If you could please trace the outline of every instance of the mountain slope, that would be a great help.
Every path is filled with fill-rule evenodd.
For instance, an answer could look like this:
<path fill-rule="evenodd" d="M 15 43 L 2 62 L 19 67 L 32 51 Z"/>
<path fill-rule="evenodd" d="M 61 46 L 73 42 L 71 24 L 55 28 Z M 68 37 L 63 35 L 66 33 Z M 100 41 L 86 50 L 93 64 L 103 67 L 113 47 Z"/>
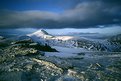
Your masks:
<path fill-rule="evenodd" d="M 113 51 L 117 51 L 115 52 L 120 51 L 121 51 L 121 34 L 115 36 L 113 36 L 108 39 L 107 40 L 108 44 L 106 45 L 111 48 L 110 49 Z"/>
<path fill-rule="evenodd" d="M 98 51 L 107 51 L 108 49 L 102 44 L 98 42 L 89 40 L 87 38 L 83 38 L 75 36 L 53 36 L 49 34 L 45 31 L 44 30 L 40 30 L 34 33 L 26 35 L 29 36 L 35 41 L 43 44 L 46 44 L 54 46 L 70 47 L 72 48 L 72 47 L 76 48 L 74 47 L 79 48 L 84 48 L 89 50 Z"/>

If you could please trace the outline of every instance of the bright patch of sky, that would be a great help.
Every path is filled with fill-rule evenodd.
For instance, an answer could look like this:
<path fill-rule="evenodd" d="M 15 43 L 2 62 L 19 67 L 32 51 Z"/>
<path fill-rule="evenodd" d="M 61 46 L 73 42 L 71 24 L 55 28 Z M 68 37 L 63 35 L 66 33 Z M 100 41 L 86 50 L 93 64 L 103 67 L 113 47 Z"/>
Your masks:
<path fill-rule="evenodd" d="M 102 28 L 95 28 L 81 29 L 70 28 L 58 29 L 45 29 L 47 32 L 53 35 L 64 35 L 70 33 L 96 33 L 108 35 L 112 35 L 121 34 L 121 26 L 114 26 L 112 27 L 108 27 L 104 28 L 106 27 Z M 22 29 L 24 28 L 20 28 L 15 30 L 25 32 L 31 32 L 31 33 L 36 31 L 40 29 L 30 28 L 26 28 Z"/>

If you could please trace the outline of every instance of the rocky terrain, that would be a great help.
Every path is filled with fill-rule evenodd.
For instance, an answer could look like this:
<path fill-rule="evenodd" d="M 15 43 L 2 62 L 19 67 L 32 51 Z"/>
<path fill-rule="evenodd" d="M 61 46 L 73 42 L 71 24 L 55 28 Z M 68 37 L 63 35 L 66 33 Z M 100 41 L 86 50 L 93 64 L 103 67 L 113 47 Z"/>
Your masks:
<path fill-rule="evenodd" d="M 44 52 L 48 51 L 51 52 L 59 52 L 59 51 L 45 44 L 46 45 L 43 45 L 40 43 L 35 42 L 31 39 L 29 39 L 25 37 L 26 38 L 17 38 L 17 40 L 4 38 L 5 39 L 0 39 L 0 81 L 119 81 L 121 80 L 120 75 L 121 77 L 121 53 L 119 52 L 83 52 L 77 53 L 77 56 L 73 57 L 65 57 L 65 58 L 53 56 L 47 57 Z"/>

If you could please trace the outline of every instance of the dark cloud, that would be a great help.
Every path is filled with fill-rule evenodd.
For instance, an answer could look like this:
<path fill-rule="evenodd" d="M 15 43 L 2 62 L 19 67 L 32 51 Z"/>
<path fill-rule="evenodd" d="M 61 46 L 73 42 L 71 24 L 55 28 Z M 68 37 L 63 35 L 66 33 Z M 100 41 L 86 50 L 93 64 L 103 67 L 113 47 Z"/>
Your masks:
<path fill-rule="evenodd" d="M 56 28 L 74 27 L 77 28 L 86 28 L 98 25 L 115 24 L 120 24 L 121 22 L 121 0 L 116 0 L 118 1 L 112 0 L 87 0 L 83 1 L 77 0 L 77 2 L 80 2 L 76 5 L 72 5 L 74 6 L 69 9 L 65 10 L 63 13 L 59 13 L 48 11 L 35 10 L 21 11 L 0 11 L 0 19 L 1 19 L 0 23 L 0 27 L 39 27 Z"/>

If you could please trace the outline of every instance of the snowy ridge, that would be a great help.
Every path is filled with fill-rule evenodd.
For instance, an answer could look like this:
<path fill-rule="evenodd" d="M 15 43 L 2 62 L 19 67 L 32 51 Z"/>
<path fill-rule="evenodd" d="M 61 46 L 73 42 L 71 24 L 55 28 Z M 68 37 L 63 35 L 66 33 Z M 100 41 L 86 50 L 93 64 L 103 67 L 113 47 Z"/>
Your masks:
<path fill-rule="evenodd" d="M 49 34 L 44 30 L 40 30 L 31 34 L 26 35 L 29 36 L 31 37 L 34 36 L 42 38 L 49 38 L 53 37 L 53 36 Z"/>
<path fill-rule="evenodd" d="M 44 30 L 38 30 L 38 31 L 31 34 L 26 35 L 30 37 L 31 37 L 34 41 L 39 42 L 43 43 L 41 42 L 53 45 L 60 45 L 59 44 L 59 42 L 61 46 L 62 42 L 63 41 L 67 41 L 79 39 L 79 38 L 71 36 L 54 36 L 50 34 L 49 34 Z M 67 43 L 66 42 L 66 44 L 67 44 Z M 62 44 L 62 46 L 63 46 L 63 45 Z M 58 43 L 58 44 L 57 44 L 57 43 Z"/>
<path fill-rule="evenodd" d="M 39 30 L 31 34 L 28 34 L 26 35 L 30 37 L 34 40 L 32 41 L 38 42 L 44 45 L 47 43 L 46 40 L 47 39 L 49 39 L 53 37 L 53 36 L 49 34 L 44 30 L 42 29 L 43 30 Z"/>
<path fill-rule="evenodd" d="M 52 36 L 52 35 L 47 33 L 47 32 L 43 30 L 40 30 L 34 33 L 26 35 L 30 37 L 34 40 L 34 41 L 39 42 L 43 44 L 47 44 L 53 46 L 59 46 L 73 48 L 82 48 L 93 51 L 112 51 L 113 48 L 110 48 L 116 45 L 111 45 L 110 42 L 106 41 L 107 42 L 104 42 L 100 41 L 102 42 L 98 41 L 93 41 L 86 38 L 74 36 Z"/>
<path fill-rule="evenodd" d="M 106 46 L 110 47 L 111 50 L 116 51 L 121 51 L 121 34 L 114 36 L 108 39 L 107 40 L 108 44 Z"/>

